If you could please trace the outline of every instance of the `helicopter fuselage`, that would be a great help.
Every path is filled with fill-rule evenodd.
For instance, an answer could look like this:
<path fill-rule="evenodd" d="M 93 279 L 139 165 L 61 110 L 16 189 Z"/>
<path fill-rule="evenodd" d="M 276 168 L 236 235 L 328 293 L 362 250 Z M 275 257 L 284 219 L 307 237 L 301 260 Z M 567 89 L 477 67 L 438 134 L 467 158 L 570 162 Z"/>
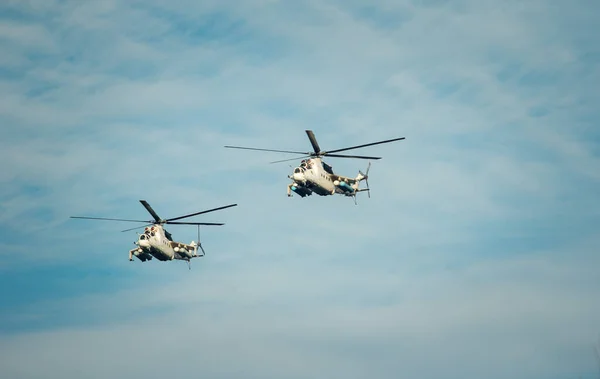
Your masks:
<path fill-rule="evenodd" d="M 292 174 L 287 176 L 293 181 L 288 186 L 288 196 L 291 196 L 291 190 L 303 197 L 308 196 L 314 192 L 318 195 L 323 196 L 338 194 L 349 196 L 353 196 L 359 191 L 358 187 L 361 180 L 365 178 L 360 172 L 356 178 L 345 177 L 335 174 L 330 166 L 317 157 L 317 158 L 302 160 L 300 165 L 294 169 Z"/>
<path fill-rule="evenodd" d="M 160 225 L 154 225 L 150 227 L 146 227 L 144 233 L 140 234 L 138 240 L 134 243 L 139 247 L 130 251 L 130 261 L 135 256 L 142 261 L 150 260 L 153 257 L 160 261 L 167 261 L 176 259 L 183 260 L 188 260 L 196 256 L 195 247 L 195 243 L 188 245 L 172 241 L 166 236 L 164 228 Z"/>

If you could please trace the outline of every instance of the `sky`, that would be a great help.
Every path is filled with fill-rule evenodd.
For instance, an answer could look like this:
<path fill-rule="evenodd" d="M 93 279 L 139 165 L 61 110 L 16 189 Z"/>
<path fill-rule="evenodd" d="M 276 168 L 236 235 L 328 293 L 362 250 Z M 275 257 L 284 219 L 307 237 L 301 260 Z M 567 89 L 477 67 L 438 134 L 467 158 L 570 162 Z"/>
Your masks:
<path fill-rule="evenodd" d="M 600 91 L 600 48 L 595 31 L 600 20 L 598 1 L 507 0 L 281 1 L 106 0 L 102 2 L 66 0 L 7 0 L 0 5 L 0 289 L 0 376 L 4 378 L 158 378 L 194 375 L 210 378 L 432 378 L 591 379 L 600 376 L 600 361 L 594 355 L 594 344 L 600 344 L 600 190 Z M 343 196 L 286 197 L 286 187 L 295 162 L 268 164 L 285 154 L 225 149 L 224 145 L 309 151 L 305 130 L 312 129 L 324 151 L 402 136 L 407 140 L 353 151 L 358 154 L 383 156 L 370 169 L 371 198 L 361 193 L 357 204 Z M 73 216 L 149 218 L 139 199 L 146 199 L 164 219 L 237 202 L 239 206 L 195 217 L 189 221 L 224 222 L 225 226 L 200 228 L 206 256 L 191 262 L 128 262 L 128 253 L 137 237 L 128 223 L 69 219 Z M 340 174 L 354 176 L 369 162 L 332 158 L 326 161 Z M 195 227 L 168 227 L 176 241 L 196 241 Z"/>

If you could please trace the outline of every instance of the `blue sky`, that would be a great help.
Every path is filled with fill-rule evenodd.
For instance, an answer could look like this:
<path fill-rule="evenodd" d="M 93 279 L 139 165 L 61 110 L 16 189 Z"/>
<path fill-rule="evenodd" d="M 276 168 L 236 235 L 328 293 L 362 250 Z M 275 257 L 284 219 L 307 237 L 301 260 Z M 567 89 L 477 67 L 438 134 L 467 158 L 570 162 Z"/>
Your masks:
<path fill-rule="evenodd" d="M 0 161 L 0 376 L 9 378 L 154 378 L 192 374 L 212 378 L 399 378 L 596 378 L 599 370 L 592 348 L 600 333 L 599 130 L 600 49 L 594 31 L 600 20 L 600 7 L 596 1 L 549 2 L 545 1 L 333 1 L 108 1 L 32 0 L 0 4 Z M 402 136 L 407 140 L 359 151 L 385 157 L 370 168 L 371 198 L 360 196 L 358 206 L 344 197 L 286 198 L 289 164 L 267 164 L 286 155 L 223 149 L 223 144 L 306 151 L 310 146 L 303 130 L 312 128 L 324 150 Z M 207 256 L 194 262 L 190 272 L 184 263 L 129 262 L 127 256 L 136 232 L 120 233 L 128 224 L 70 220 L 69 215 L 129 218 L 149 217 L 137 200 L 146 199 L 163 218 L 232 203 L 240 206 L 198 217 L 198 221 L 225 222 L 226 226 L 201 229 Z M 329 163 L 342 174 L 355 175 L 368 162 L 330 159 Z M 175 239 L 196 240 L 195 228 L 171 227 Z"/>

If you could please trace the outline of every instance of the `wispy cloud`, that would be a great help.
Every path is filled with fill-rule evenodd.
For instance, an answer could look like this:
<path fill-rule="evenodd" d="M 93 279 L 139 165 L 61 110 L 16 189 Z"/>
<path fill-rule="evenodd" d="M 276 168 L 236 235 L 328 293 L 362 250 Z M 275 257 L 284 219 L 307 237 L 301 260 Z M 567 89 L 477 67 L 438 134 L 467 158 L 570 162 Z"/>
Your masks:
<path fill-rule="evenodd" d="M 599 159 L 597 145 L 599 50 L 592 31 L 598 20 L 598 5 L 591 0 L 552 5 L 544 1 L 379 1 L 368 6 L 355 1 L 285 3 L 276 1 L 198 2 L 180 0 L 115 2 L 44 1 L 10 2 L 0 6 L 0 122 L 2 127 L 0 185 L 0 285 L 11 290 L 1 295 L 0 373 L 5 377 L 154 376 L 197 373 L 212 377 L 396 377 L 400 375 L 427 377 L 591 377 L 596 364 L 586 350 L 600 330 L 597 268 Z M 226 144 L 308 150 L 304 129 L 313 129 L 324 149 L 401 136 L 408 140 L 368 150 L 384 156 L 371 167 L 372 198 L 360 197 L 358 207 L 345 198 L 286 198 L 288 166 L 266 164 L 281 156 L 223 149 Z M 117 224 L 68 220 L 69 215 L 148 217 L 137 200 L 146 199 L 165 217 L 236 202 L 239 207 L 202 217 L 228 225 L 201 231 L 208 254 L 188 272 L 183 264 L 127 262 L 127 251 L 136 236 Z M 353 174 L 367 162 L 331 161 L 336 171 Z M 186 241 L 197 238 L 194 229 L 171 229 L 175 237 Z M 22 360 L 33 355 L 40 358 L 34 366 Z"/>

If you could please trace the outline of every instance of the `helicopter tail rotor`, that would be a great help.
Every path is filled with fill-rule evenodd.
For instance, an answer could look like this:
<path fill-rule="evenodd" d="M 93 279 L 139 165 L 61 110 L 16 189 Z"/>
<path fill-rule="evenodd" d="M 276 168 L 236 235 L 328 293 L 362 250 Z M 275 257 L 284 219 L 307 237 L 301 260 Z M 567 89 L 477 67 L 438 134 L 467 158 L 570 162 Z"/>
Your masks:
<path fill-rule="evenodd" d="M 196 256 L 203 257 L 205 254 L 205 252 L 202 246 L 200 236 L 200 225 L 198 225 L 197 228 L 198 228 L 197 231 L 198 232 L 197 237 L 197 241 L 196 243 L 192 242 L 195 248 L 195 252 Z M 199 247 L 202 252 L 202 255 L 198 255 L 197 253 Z"/>
<path fill-rule="evenodd" d="M 370 190 L 368 180 L 368 176 L 371 165 L 371 162 L 369 162 L 366 171 L 366 173 L 364 173 L 360 170 L 359 169 L 359 174 L 357 178 L 357 180 L 361 181 L 364 180 L 367 188 L 359 190 L 360 192 L 365 191 L 368 193 L 368 197 L 370 198 Z"/>
<path fill-rule="evenodd" d="M 205 252 L 201 244 L 200 235 L 200 226 L 201 225 L 197 224 L 198 232 L 197 241 L 193 241 L 189 244 L 194 248 L 194 252 L 192 256 L 187 259 L 188 267 L 191 271 L 191 258 L 201 257 L 205 256 Z M 202 250 L 202 254 L 198 254 L 198 249 Z"/>

